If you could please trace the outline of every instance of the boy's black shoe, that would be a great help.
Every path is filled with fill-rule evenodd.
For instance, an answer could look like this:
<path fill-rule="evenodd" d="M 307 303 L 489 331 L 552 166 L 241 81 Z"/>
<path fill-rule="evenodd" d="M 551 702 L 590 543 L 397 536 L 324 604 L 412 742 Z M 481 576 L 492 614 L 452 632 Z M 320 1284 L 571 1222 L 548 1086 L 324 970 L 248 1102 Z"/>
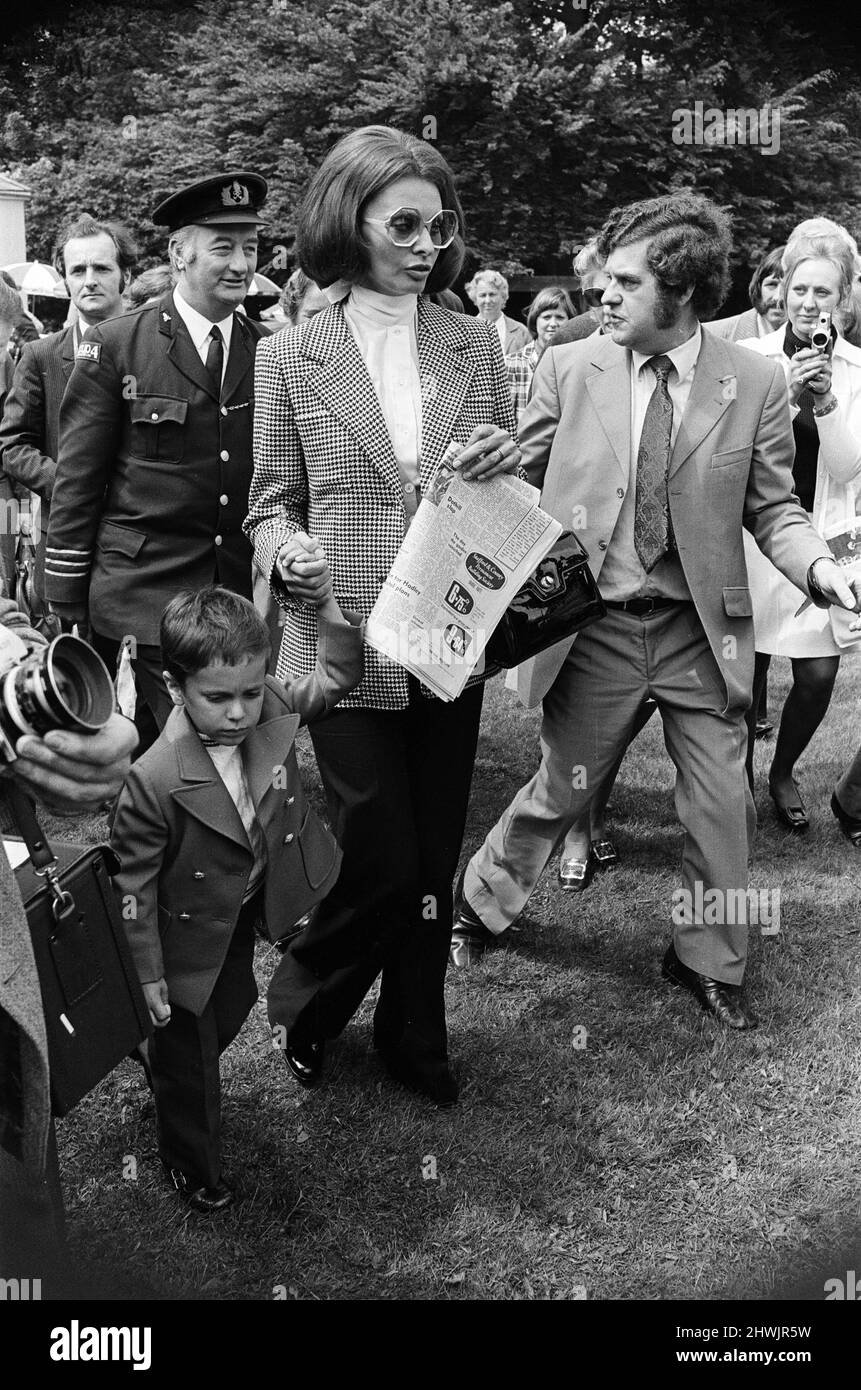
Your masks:
<path fill-rule="evenodd" d="M 234 1203 L 235 1195 L 229 1185 L 222 1179 L 211 1189 L 200 1183 L 197 1179 L 177 1168 L 171 1168 L 165 1165 L 165 1170 L 182 1201 L 193 1209 L 205 1214 L 211 1214 L 225 1210 Z"/>
<path fill-rule="evenodd" d="M 316 1088 L 321 1078 L 326 1045 L 321 1041 L 306 1043 L 295 1043 L 288 1040 L 283 1049 L 286 1063 L 300 1085 L 308 1089 Z"/>

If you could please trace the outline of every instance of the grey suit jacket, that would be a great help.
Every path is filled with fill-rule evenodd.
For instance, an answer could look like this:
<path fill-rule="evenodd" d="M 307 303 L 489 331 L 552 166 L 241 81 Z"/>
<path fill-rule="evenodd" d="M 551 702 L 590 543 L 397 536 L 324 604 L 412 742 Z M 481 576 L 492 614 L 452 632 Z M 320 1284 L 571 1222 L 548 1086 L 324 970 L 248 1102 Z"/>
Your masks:
<path fill-rule="evenodd" d="M 781 367 L 746 349 L 704 332 L 688 403 L 670 460 L 668 486 L 671 519 L 684 575 L 726 687 L 726 713 L 739 713 L 750 704 L 754 651 L 752 607 L 743 547 L 743 526 L 749 530 L 766 557 L 806 594 L 809 565 L 829 552 L 791 491 L 794 445 L 786 385 Z M 607 336 L 594 336 L 582 341 L 546 350 L 535 373 L 532 399 L 521 419 L 519 434 L 527 480 L 542 488 L 542 506 L 567 527 L 575 528 L 588 552 L 593 573 L 598 577 L 628 488 L 636 483 L 630 461 L 631 395 L 629 353 Z M 527 704 L 535 704 L 546 694 L 563 664 L 572 642 L 565 640 L 519 668 L 518 691 Z"/>
<path fill-rule="evenodd" d="M 732 342 L 738 342 L 744 338 L 758 337 L 757 314 L 753 307 L 739 314 L 704 323 L 702 326 L 718 336 Z"/>

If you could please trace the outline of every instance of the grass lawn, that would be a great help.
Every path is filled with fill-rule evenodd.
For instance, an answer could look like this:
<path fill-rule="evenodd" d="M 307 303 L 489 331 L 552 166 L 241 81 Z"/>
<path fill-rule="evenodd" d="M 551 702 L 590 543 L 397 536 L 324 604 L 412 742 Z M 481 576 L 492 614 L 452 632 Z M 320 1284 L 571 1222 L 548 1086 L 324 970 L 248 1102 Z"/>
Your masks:
<path fill-rule="evenodd" d="M 581 897 L 563 894 L 548 870 L 506 945 L 473 971 L 448 974 L 451 1053 L 461 1078 L 461 1104 L 441 1114 L 389 1081 L 370 1048 L 371 1000 L 332 1048 L 324 1089 L 302 1093 L 270 1044 L 263 1000 L 222 1062 L 225 1159 L 244 1199 L 220 1218 L 198 1217 L 181 1206 L 162 1176 L 141 1072 L 127 1061 L 58 1126 L 72 1246 L 80 1256 L 111 1268 L 105 1294 L 214 1299 L 767 1299 L 792 1293 L 821 1300 L 824 1279 L 861 1266 L 859 975 L 861 859 L 841 836 L 827 806 L 833 782 L 859 741 L 858 662 L 844 663 L 827 719 L 799 769 L 813 825 L 805 840 L 778 827 L 763 783 L 772 744 L 757 744 L 759 828 L 751 884 L 781 890 L 779 934 L 753 937 L 747 987 L 761 1024 L 752 1035 L 727 1035 L 659 976 L 682 844 L 671 797 L 672 771 L 655 717 L 631 750 L 613 795 L 612 833 L 623 858 Z M 464 853 L 471 853 L 537 762 L 537 719 L 496 681 L 488 688 Z M 787 688 L 788 662 L 773 662 L 770 708 L 778 712 Z M 274 951 L 261 945 L 256 962 L 262 992 L 275 965 Z M 56 833 L 83 839 L 80 825 L 62 820 Z M 101 823 L 90 821 L 86 838 L 97 838 Z"/>

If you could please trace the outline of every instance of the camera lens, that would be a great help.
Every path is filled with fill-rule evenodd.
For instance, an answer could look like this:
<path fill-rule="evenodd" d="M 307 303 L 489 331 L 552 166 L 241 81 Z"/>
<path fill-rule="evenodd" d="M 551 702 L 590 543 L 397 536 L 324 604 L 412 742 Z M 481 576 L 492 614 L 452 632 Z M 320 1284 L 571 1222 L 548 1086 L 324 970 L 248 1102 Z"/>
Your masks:
<path fill-rule="evenodd" d="M 114 693 L 111 678 L 103 661 L 88 644 L 67 633 L 56 638 L 48 647 L 33 653 L 0 679 L 0 729 L 12 743 L 22 734 L 29 733 L 41 736 L 53 729 L 95 733 L 108 721 L 114 707 Z"/>

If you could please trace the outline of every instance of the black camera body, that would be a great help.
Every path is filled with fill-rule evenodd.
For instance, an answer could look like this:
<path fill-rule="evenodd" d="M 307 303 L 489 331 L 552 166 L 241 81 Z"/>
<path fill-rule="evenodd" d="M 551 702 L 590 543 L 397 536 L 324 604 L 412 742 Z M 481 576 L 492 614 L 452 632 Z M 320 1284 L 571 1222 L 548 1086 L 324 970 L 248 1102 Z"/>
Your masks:
<path fill-rule="evenodd" d="M 102 659 L 85 641 L 68 634 L 60 634 L 47 647 L 39 647 L 0 675 L 0 764 L 16 762 L 15 743 L 24 733 L 42 736 L 51 730 L 63 729 L 79 733 L 97 733 L 108 721 L 115 707 L 114 689 L 110 675 Z"/>

